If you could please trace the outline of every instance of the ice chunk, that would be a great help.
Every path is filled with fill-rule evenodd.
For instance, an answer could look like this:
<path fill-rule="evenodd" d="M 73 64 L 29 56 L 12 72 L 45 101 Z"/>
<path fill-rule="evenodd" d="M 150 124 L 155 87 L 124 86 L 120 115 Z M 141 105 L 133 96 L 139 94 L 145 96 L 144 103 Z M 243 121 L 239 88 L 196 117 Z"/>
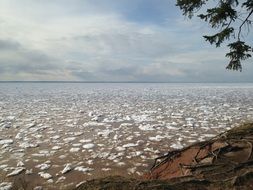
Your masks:
<path fill-rule="evenodd" d="M 71 164 L 67 163 L 69 164 L 66 164 L 64 168 L 61 172 L 62 174 L 66 174 L 68 172 L 72 170 L 72 168 Z"/>
<path fill-rule="evenodd" d="M 96 146 L 92 143 L 90 143 L 83 145 L 83 148 L 86 149 L 91 149 L 95 147 Z"/>
<path fill-rule="evenodd" d="M 54 146 L 53 145 L 52 150 L 58 150 L 62 148 L 59 146 Z"/>
<path fill-rule="evenodd" d="M 71 147 L 70 152 L 72 152 L 72 153 L 80 151 L 80 148 L 78 147 L 76 148 L 72 148 Z"/>
<path fill-rule="evenodd" d="M 74 141 L 76 138 L 77 137 L 69 137 L 62 140 L 65 141 L 67 143 Z"/>
<path fill-rule="evenodd" d="M 58 178 L 56 182 L 57 185 L 57 183 L 61 183 L 67 178 L 63 176 L 62 176 Z"/>
<path fill-rule="evenodd" d="M 76 166 L 74 170 L 86 173 L 87 172 L 93 171 L 94 169 L 88 167 L 78 166 L 77 168 Z"/>
<path fill-rule="evenodd" d="M 48 179 L 52 178 L 52 175 L 48 173 L 42 172 L 37 173 L 43 178 L 46 179 Z"/>
<path fill-rule="evenodd" d="M 39 144 L 35 143 L 24 142 L 19 145 L 20 147 L 25 149 L 28 148 L 35 148 L 39 146 Z"/>
<path fill-rule="evenodd" d="M 43 190 L 43 187 L 41 186 L 36 186 L 36 188 L 35 186 L 33 190 Z"/>
<path fill-rule="evenodd" d="M 26 169 L 23 167 L 18 167 L 14 169 L 11 173 L 7 174 L 7 177 L 9 177 L 17 175 L 24 171 Z"/>
<path fill-rule="evenodd" d="M 12 183 L 10 182 L 3 182 L 1 183 L 0 184 L 0 190 L 11 190 L 12 188 Z"/>
<path fill-rule="evenodd" d="M 13 144 L 14 141 L 11 139 L 2 139 L 4 140 L 0 140 L 0 145 L 9 144 Z"/>
<path fill-rule="evenodd" d="M 18 167 L 23 167 L 24 165 L 25 164 L 21 161 L 18 161 L 17 166 Z"/>
<path fill-rule="evenodd" d="M 174 149 L 182 149 L 183 147 L 184 146 L 179 143 L 175 143 L 170 146 L 170 147 Z"/>
<path fill-rule="evenodd" d="M 137 145 L 139 144 L 129 143 L 122 146 L 124 148 L 134 147 L 139 146 Z"/>
<path fill-rule="evenodd" d="M 162 140 L 164 137 L 165 139 L 165 137 L 158 135 L 154 136 L 156 137 L 149 137 L 149 140 L 153 141 L 157 141 L 158 142 Z"/>
<path fill-rule="evenodd" d="M 140 125 L 139 128 L 140 130 L 147 131 L 152 131 L 156 129 L 152 128 L 154 127 L 149 124 L 146 125 Z"/>
<path fill-rule="evenodd" d="M 44 164 L 40 164 L 36 166 L 35 167 L 35 168 L 39 168 L 41 170 L 46 170 L 50 168 L 52 166 L 46 163 L 42 163 Z"/>

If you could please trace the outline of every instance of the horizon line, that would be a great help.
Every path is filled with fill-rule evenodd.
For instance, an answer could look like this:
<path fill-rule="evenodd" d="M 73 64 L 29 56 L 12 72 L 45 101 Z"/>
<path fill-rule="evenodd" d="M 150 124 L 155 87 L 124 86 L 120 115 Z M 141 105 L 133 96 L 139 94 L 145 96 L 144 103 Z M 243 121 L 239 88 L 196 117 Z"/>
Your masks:
<path fill-rule="evenodd" d="M 253 81 L 234 81 L 230 82 L 224 81 L 210 81 L 198 82 L 194 82 L 180 81 L 182 82 L 176 81 L 53 81 L 55 80 L 50 81 L 40 80 L 42 81 L 36 80 L 29 80 L 25 81 L 19 80 L 9 80 L 1 81 L 0 79 L 0 83 L 253 83 Z"/>

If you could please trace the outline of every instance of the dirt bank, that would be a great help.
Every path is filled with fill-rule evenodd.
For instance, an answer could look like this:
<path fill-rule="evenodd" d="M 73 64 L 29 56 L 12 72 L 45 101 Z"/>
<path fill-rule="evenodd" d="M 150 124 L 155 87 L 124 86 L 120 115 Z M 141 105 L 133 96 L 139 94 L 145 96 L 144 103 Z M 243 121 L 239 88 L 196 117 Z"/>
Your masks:
<path fill-rule="evenodd" d="M 156 159 L 155 163 L 150 172 L 144 175 L 142 179 L 130 179 L 119 177 L 110 177 L 88 181 L 77 188 L 78 190 L 91 189 L 91 190 L 106 189 L 116 190 L 135 189 L 143 190 L 146 189 L 192 189 L 239 189 L 253 189 L 253 156 L 252 152 L 253 136 L 253 123 L 242 125 L 219 135 L 205 142 L 197 143 L 182 149 L 172 151 L 163 156 Z"/>

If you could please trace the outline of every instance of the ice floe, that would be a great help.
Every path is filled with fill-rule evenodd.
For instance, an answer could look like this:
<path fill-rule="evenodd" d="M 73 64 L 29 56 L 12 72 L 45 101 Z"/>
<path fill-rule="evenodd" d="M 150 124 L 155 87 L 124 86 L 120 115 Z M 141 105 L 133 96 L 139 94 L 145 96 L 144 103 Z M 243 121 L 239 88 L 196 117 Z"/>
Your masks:
<path fill-rule="evenodd" d="M 83 148 L 86 149 L 91 149 L 95 147 L 96 146 L 92 143 L 90 143 L 83 145 Z"/>
<path fill-rule="evenodd" d="M 88 167 L 78 166 L 79 167 L 75 167 L 74 170 L 77 171 L 86 173 L 94 170 L 94 169 Z"/>
<path fill-rule="evenodd" d="M 179 149 L 193 143 L 212 138 L 219 133 L 234 126 L 240 121 L 253 119 L 253 85 L 228 85 L 222 84 L 217 87 L 209 84 L 173 84 L 93 84 L 88 88 L 89 84 L 63 84 L 27 85 L 1 85 L 0 117 L 0 170 L 5 172 L 0 172 L 0 179 L 6 174 L 18 173 L 20 169 L 26 167 L 21 173 L 31 174 L 35 177 L 46 179 L 42 186 L 51 186 L 58 182 L 63 187 L 73 187 L 79 182 L 77 178 L 70 182 L 67 178 L 77 173 L 85 179 L 94 175 L 100 175 L 96 170 L 103 171 L 101 175 L 110 174 L 111 169 L 120 173 L 141 175 L 140 168 L 148 168 L 147 162 L 170 149 Z M 71 171 L 66 175 L 60 172 L 69 170 L 71 167 Z"/>
<path fill-rule="evenodd" d="M 13 144 L 14 141 L 11 139 L 3 139 L 1 140 L 0 138 L 0 145 L 11 144 Z"/>
<path fill-rule="evenodd" d="M 14 169 L 11 173 L 7 174 L 7 177 L 9 177 L 17 175 L 26 170 L 25 169 L 24 167 L 18 167 Z"/>
<path fill-rule="evenodd" d="M 52 175 L 48 173 L 42 172 L 37 173 L 43 178 L 47 180 L 53 177 L 52 176 Z"/>
<path fill-rule="evenodd" d="M 67 163 L 69 164 L 66 164 L 64 168 L 61 172 L 63 174 L 65 174 L 72 170 L 72 168 L 71 164 Z"/>
<path fill-rule="evenodd" d="M 13 186 L 11 182 L 4 182 L 0 183 L 0 190 L 11 190 Z"/>

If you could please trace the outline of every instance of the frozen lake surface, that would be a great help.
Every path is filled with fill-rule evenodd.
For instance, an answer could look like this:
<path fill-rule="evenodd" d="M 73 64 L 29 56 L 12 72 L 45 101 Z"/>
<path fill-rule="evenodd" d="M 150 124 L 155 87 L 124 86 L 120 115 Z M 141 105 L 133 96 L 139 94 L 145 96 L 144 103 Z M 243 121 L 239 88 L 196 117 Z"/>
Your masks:
<path fill-rule="evenodd" d="M 128 175 L 141 176 L 151 165 L 154 158 L 165 153 L 169 150 L 181 148 L 192 143 L 208 139 L 242 122 L 253 120 L 253 84 L 205 84 L 117 83 L 0 83 L 0 188 L 11 186 L 13 179 L 19 176 L 31 182 L 32 187 L 41 186 L 51 189 L 67 188 L 72 187 L 85 180 L 110 175 Z"/>

